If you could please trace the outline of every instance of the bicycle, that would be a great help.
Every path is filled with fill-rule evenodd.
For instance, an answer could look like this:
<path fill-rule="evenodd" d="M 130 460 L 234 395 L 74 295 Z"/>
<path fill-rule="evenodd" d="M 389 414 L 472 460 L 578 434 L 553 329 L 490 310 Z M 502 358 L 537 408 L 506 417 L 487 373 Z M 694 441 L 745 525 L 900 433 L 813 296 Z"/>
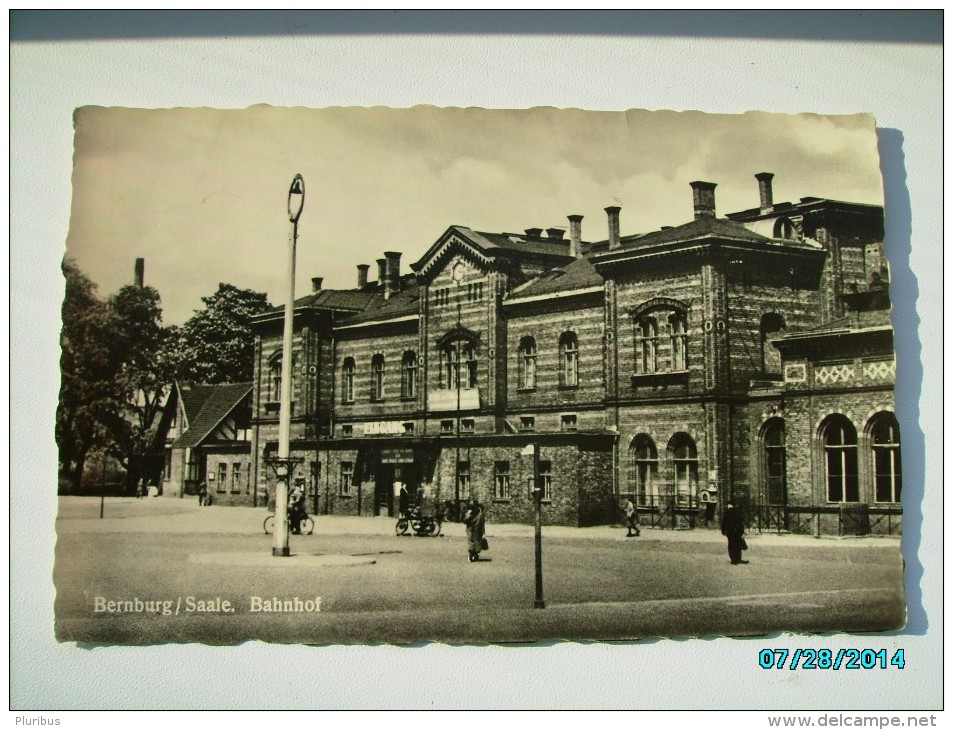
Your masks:
<path fill-rule="evenodd" d="M 395 525 L 395 532 L 397 536 L 401 536 L 407 533 L 408 527 L 412 529 L 416 535 L 427 536 L 439 536 L 442 527 L 443 515 L 440 509 L 434 516 L 422 514 L 418 508 L 405 513 L 400 514 Z"/>
<path fill-rule="evenodd" d="M 309 535 L 313 533 L 314 527 L 314 520 L 309 516 L 304 516 L 300 522 L 300 534 L 305 535 Z M 275 515 L 270 515 L 263 521 L 263 527 L 265 534 L 271 535 L 274 531 Z M 289 534 L 292 533 L 291 517 L 289 514 L 288 521 L 288 526 Z"/>

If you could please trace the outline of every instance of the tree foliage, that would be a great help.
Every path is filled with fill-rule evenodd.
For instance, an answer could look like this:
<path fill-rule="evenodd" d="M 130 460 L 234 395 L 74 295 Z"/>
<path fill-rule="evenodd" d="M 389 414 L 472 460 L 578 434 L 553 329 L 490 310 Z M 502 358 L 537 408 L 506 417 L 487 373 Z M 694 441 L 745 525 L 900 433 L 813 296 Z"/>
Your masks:
<path fill-rule="evenodd" d="M 179 379 L 209 384 L 241 382 L 249 381 L 253 378 L 254 356 L 254 337 L 250 325 L 251 318 L 270 309 L 266 294 L 238 288 L 230 284 L 220 283 L 216 292 L 210 296 L 201 298 L 206 308 L 196 311 L 178 332 L 172 350 L 177 364 L 176 372 Z"/>
<path fill-rule="evenodd" d="M 119 344 L 114 336 L 116 322 L 113 311 L 98 298 L 95 284 L 85 276 L 71 260 L 65 260 L 62 267 L 65 279 L 65 294 L 62 309 L 61 350 L 61 390 L 56 415 L 55 432 L 62 472 L 68 477 L 74 490 L 79 488 L 86 459 L 90 452 L 101 449 L 108 444 L 109 438 L 103 423 L 103 414 L 111 410 L 115 397 L 115 379 L 120 367 L 121 356 Z"/>
<path fill-rule="evenodd" d="M 127 486 L 132 487 L 139 479 L 154 478 L 161 467 L 164 443 L 160 443 L 158 431 L 174 374 L 174 366 L 168 346 L 174 335 L 174 329 L 163 327 L 159 293 L 151 287 L 125 286 L 105 302 L 98 298 L 95 286 L 71 260 L 63 263 L 66 288 L 62 311 L 61 350 L 61 390 L 57 412 L 56 435 L 62 472 L 70 479 L 73 489 L 79 489 L 86 458 L 94 450 L 116 457 L 127 472 Z"/>
<path fill-rule="evenodd" d="M 120 353 L 120 366 L 115 376 L 113 406 L 101 415 L 101 420 L 110 434 L 111 442 L 108 450 L 127 470 L 129 487 L 141 480 L 155 479 L 161 467 L 164 445 L 160 441 L 158 432 L 166 399 L 174 379 L 174 364 L 168 347 L 175 335 L 174 329 L 163 327 L 160 295 L 153 287 L 125 286 L 109 299 L 108 306 L 113 316 L 113 335 Z"/>

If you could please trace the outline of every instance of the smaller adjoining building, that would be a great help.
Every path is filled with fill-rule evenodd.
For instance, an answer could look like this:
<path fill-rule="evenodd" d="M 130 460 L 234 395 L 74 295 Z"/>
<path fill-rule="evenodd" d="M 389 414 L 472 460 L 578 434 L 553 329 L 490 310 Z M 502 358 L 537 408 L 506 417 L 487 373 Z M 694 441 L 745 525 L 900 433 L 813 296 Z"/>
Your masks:
<path fill-rule="evenodd" d="M 172 396 L 175 400 L 175 415 L 168 431 L 163 478 L 163 495 L 180 496 L 196 494 L 200 483 L 204 480 L 214 503 L 250 505 L 254 502 L 250 427 L 252 383 L 201 385 L 174 383 Z"/>

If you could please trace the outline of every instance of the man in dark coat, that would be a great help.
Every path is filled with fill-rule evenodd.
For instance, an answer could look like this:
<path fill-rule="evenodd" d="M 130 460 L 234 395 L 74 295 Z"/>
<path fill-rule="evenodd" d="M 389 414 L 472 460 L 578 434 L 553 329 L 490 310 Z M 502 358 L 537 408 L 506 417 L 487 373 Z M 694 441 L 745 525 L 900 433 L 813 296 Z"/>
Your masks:
<path fill-rule="evenodd" d="M 468 558 L 470 562 L 475 562 L 479 560 L 479 556 L 482 549 L 483 541 L 485 534 L 485 516 L 482 507 L 476 499 L 471 499 L 468 506 L 468 510 L 463 520 L 466 526 L 466 531 L 468 542 Z"/>
<path fill-rule="evenodd" d="M 722 519 L 721 533 L 727 537 L 728 545 L 728 551 L 730 560 L 733 565 L 741 563 L 742 547 L 743 542 L 744 526 L 743 517 L 740 508 L 729 502 L 726 506 Z"/>

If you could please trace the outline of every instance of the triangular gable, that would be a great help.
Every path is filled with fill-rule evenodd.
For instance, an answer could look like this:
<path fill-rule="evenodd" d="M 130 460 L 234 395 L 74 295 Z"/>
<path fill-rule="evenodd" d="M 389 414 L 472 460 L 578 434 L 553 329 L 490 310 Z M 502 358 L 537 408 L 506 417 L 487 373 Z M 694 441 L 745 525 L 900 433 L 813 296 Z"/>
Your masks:
<path fill-rule="evenodd" d="M 495 248 L 490 242 L 483 240 L 480 235 L 468 228 L 460 226 L 450 226 L 417 262 L 410 265 L 422 283 L 429 283 L 447 261 L 456 256 L 463 258 L 482 270 L 489 269 L 492 258 L 487 249 Z"/>
<path fill-rule="evenodd" d="M 199 386 L 207 391 L 206 397 L 200 412 L 191 418 L 189 426 L 172 444 L 172 448 L 191 448 L 199 445 L 218 429 L 221 424 L 239 407 L 252 390 L 252 383 L 241 383 L 237 384 L 225 384 L 210 386 Z"/>

